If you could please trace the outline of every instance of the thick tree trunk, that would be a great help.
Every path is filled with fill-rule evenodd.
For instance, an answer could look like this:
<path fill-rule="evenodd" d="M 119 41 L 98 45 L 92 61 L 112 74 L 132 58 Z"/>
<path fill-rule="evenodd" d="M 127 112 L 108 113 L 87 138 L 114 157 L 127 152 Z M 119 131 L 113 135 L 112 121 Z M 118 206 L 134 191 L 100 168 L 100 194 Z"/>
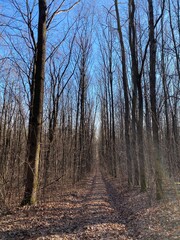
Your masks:
<path fill-rule="evenodd" d="M 24 197 L 20 205 L 32 204 L 36 204 L 37 200 L 38 180 L 38 176 L 40 156 L 40 151 L 42 123 L 43 109 L 44 82 L 45 69 L 46 47 L 46 0 L 39 0 L 39 10 L 38 33 L 37 53 L 36 66 L 35 81 L 34 96 L 32 110 L 32 116 L 29 123 L 30 127 L 29 136 L 29 145 L 27 174 L 25 188 Z"/>

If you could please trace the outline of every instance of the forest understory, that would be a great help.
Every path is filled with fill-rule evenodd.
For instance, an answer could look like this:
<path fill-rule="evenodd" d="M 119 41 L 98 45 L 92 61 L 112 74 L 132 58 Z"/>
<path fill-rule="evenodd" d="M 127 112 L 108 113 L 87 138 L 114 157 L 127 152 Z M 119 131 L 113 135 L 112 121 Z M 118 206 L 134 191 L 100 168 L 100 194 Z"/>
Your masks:
<path fill-rule="evenodd" d="M 180 239 L 180 204 L 177 191 L 173 190 L 170 195 L 166 194 L 166 199 L 161 201 L 155 200 L 154 193 L 149 190 L 145 193 L 141 193 L 139 188 L 128 189 L 117 179 L 112 178 L 97 171 L 90 175 L 80 182 L 74 187 L 64 191 L 51 190 L 48 197 L 46 197 L 46 201 L 41 200 L 36 206 L 12 207 L 5 211 L 1 211 L 0 220 L 0 239 L 4 240 L 39 239 L 37 240 L 50 239 L 103 239 L 145 239 L 150 240 L 156 239 L 163 240 Z M 168 189 L 167 193 L 171 192 Z"/>

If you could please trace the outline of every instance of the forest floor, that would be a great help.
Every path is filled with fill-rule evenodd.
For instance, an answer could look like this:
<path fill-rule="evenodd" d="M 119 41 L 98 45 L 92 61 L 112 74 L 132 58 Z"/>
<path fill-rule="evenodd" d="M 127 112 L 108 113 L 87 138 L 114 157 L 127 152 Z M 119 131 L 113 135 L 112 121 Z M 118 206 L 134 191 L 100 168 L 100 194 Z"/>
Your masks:
<path fill-rule="evenodd" d="M 36 206 L 15 207 L 10 210 L 9 214 L 0 216 L 0 239 L 5 240 L 26 240 L 30 239 L 35 240 L 57 239 L 68 240 L 104 239 L 105 240 L 115 239 L 122 240 L 134 239 L 153 240 L 157 239 L 162 240 L 166 240 L 180 239 L 180 204 L 178 198 L 174 197 L 173 199 L 165 200 L 158 202 L 154 200 L 150 192 L 141 194 L 139 189 L 128 190 L 121 187 L 117 180 L 107 178 L 103 178 L 101 174 L 98 172 L 89 177 L 74 188 L 61 193 L 56 193 L 56 200 L 40 203 Z"/>

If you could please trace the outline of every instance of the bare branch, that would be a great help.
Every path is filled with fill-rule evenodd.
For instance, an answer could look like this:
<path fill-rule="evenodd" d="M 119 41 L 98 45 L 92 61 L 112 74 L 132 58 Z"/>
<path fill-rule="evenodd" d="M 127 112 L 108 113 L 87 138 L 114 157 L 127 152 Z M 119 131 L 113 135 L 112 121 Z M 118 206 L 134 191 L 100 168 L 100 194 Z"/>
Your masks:
<path fill-rule="evenodd" d="M 51 23 L 55 16 L 63 12 L 68 12 L 74 8 L 80 1 L 80 0 L 77 1 L 72 5 L 68 8 L 64 9 L 61 9 L 61 8 L 63 5 L 65 1 L 65 0 L 62 1 L 62 2 L 56 10 L 55 10 L 47 21 L 47 29 L 48 29 Z"/>

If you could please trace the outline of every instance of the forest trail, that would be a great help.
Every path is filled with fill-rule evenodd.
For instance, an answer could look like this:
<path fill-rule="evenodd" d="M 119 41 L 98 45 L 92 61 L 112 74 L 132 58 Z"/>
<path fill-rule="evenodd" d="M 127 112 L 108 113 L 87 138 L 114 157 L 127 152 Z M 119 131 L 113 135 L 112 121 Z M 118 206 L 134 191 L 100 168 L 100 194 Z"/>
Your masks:
<path fill-rule="evenodd" d="M 125 224 L 125 220 L 120 217 L 119 212 L 115 206 L 116 204 L 113 197 L 115 196 L 114 192 L 110 189 L 110 185 L 104 181 L 100 172 L 98 172 L 91 180 L 88 184 L 89 184 L 89 189 L 87 194 L 84 199 L 82 206 L 82 214 L 81 219 L 77 227 L 78 229 L 74 239 L 133 239 L 128 237 L 128 233 Z"/>
<path fill-rule="evenodd" d="M 133 239 L 128 236 L 128 232 L 124 221 L 115 207 L 113 192 L 110 186 L 110 183 L 106 183 L 103 179 L 101 173 L 98 172 L 87 179 L 84 188 L 72 191 L 61 196 L 57 202 L 51 202 L 48 204 L 42 204 L 35 207 L 26 207 L 18 209 L 11 214 L 1 219 L 0 228 L 0 239 L 36 239 L 40 240 L 47 239 L 83 239 L 81 240 L 90 239 Z"/>
<path fill-rule="evenodd" d="M 92 175 L 88 177 L 73 188 L 68 189 L 64 192 L 55 191 L 51 193 L 51 200 L 41 203 L 36 206 L 29 206 L 12 208 L 11 213 L 0 217 L 0 239 L 3 240 L 80 240 L 92 239 L 111 240 L 124 240 L 149 239 L 153 240 L 157 239 L 161 240 L 168 239 L 168 240 L 179 239 L 180 231 L 179 205 L 175 201 L 165 204 L 149 206 L 147 194 L 143 193 L 141 194 L 134 190 L 130 191 L 126 189 L 122 192 L 122 187 L 118 188 L 119 184 L 117 180 L 113 180 L 103 176 L 99 170 Z"/>

